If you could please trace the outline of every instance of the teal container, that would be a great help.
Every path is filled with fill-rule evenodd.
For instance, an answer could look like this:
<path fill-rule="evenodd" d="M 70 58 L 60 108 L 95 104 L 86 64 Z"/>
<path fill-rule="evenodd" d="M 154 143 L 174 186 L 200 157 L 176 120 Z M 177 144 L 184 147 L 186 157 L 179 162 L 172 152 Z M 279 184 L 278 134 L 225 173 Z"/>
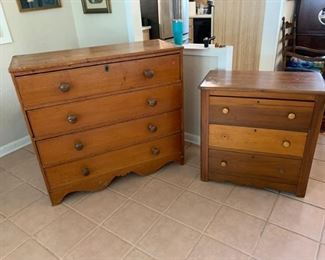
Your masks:
<path fill-rule="evenodd" d="M 183 24 L 182 20 L 174 19 L 172 23 L 172 28 L 173 32 L 174 42 L 176 45 L 182 45 L 183 43 Z"/>

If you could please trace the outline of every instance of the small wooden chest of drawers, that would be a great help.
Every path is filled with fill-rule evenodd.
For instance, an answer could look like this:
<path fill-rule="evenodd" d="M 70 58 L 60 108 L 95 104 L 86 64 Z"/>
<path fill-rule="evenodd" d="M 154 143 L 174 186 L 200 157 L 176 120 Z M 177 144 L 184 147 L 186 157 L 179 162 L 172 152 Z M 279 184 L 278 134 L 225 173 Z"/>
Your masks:
<path fill-rule="evenodd" d="M 201 85 L 201 180 L 227 181 L 239 184 L 265 188 L 265 187 L 294 193 L 298 196 L 304 196 L 306 191 L 311 166 L 324 110 L 325 98 L 325 89 L 324 82 L 320 74 L 316 73 L 266 72 L 238 72 L 210 71 Z"/>
<path fill-rule="evenodd" d="M 141 42 L 36 54 L 13 57 L 9 70 L 12 76 L 33 143 L 35 148 L 52 203 L 57 205 L 69 192 L 98 190 L 106 187 L 116 177 L 132 172 L 142 175 L 151 174 L 169 161 L 177 161 L 184 164 L 183 123 L 182 48 L 159 40 Z"/>

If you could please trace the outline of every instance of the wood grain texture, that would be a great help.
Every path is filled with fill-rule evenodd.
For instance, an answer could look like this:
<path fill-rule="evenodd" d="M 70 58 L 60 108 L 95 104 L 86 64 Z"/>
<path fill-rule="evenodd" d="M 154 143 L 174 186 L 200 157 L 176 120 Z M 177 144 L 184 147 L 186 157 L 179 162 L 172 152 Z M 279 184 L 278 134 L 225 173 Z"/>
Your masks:
<path fill-rule="evenodd" d="M 181 132 L 181 127 L 179 123 L 181 120 L 181 113 L 178 109 L 177 111 L 134 120 L 108 126 L 61 136 L 59 137 L 41 140 L 36 142 L 41 158 L 42 163 L 44 167 L 48 167 L 78 159 L 84 158 L 89 156 L 103 153 L 150 140 L 169 135 Z M 77 144 L 81 145 L 81 150 L 76 149 Z M 157 129 L 148 128 L 150 127 L 153 127 Z"/>
<path fill-rule="evenodd" d="M 250 153 L 242 153 L 210 149 L 209 152 L 209 172 L 213 174 L 215 173 L 220 174 L 255 178 L 267 181 L 292 184 L 297 184 L 301 164 L 301 160 L 267 156 Z"/>
<path fill-rule="evenodd" d="M 58 71 L 17 77 L 17 82 L 23 103 L 26 108 L 34 107 L 41 104 L 50 104 L 54 102 L 60 103 L 82 97 L 88 97 L 93 95 L 138 88 L 146 86 L 151 87 L 156 84 L 164 84 L 180 80 L 180 55 L 168 55 L 166 56 L 128 61 L 117 63 L 107 63 L 99 65 Z M 69 90 L 63 93 L 58 87 L 62 84 L 69 84 Z M 153 76 L 150 78 L 145 77 L 144 72 L 149 70 L 153 71 Z"/>
<path fill-rule="evenodd" d="M 32 126 L 33 133 L 36 138 L 42 138 L 61 135 L 62 134 L 80 130 L 93 128 L 99 126 L 117 123 L 142 117 L 170 111 L 181 108 L 182 104 L 181 95 L 182 89 L 180 85 L 170 86 L 156 88 L 103 97 L 56 106 L 28 111 L 27 114 Z M 77 122 L 72 124 L 68 122 L 67 118 L 70 114 L 77 116 Z M 148 99 L 153 99 L 158 102 L 154 107 L 147 104 Z"/>
<path fill-rule="evenodd" d="M 214 34 L 216 37 L 216 42 L 223 44 L 234 46 L 234 52 L 233 69 L 238 70 L 258 70 L 259 66 L 260 55 L 262 36 L 264 18 L 265 0 L 216 0 L 215 3 L 214 30 Z"/>
<path fill-rule="evenodd" d="M 245 151 L 251 151 L 269 154 L 276 154 L 301 157 L 303 156 L 307 133 L 288 131 L 268 129 L 247 127 L 221 125 L 209 124 L 209 146 L 217 148 L 230 149 Z M 290 143 L 290 147 L 284 147 L 283 144 L 286 141 Z"/>
<path fill-rule="evenodd" d="M 293 130 L 307 132 L 310 127 L 313 112 L 314 102 L 291 101 L 247 98 L 217 97 L 212 96 L 209 101 L 210 105 L 209 122 L 213 124 L 235 125 L 242 126 L 250 126 L 262 128 L 269 128 L 287 130 Z"/>
<path fill-rule="evenodd" d="M 128 60 L 132 59 L 136 59 L 144 55 L 154 55 L 165 54 L 168 52 L 180 52 L 178 51 L 184 47 L 173 45 L 175 44 L 160 40 L 152 40 L 148 41 L 144 41 L 129 43 L 124 43 L 94 47 L 83 48 L 34 54 L 13 56 L 9 69 L 12 74 L 17 75 L 31 74 L 41 72 L 64 69 L 73 67 L 86 66 L 98 63 L 103 63 L 117 61 L 124 59 Z"/>
<path fill-rule="evenodd" d="M 83 180 L 87 182 L 88 180 L 111 171 L 119 170 L 143 163 L 154 159 L 163 158 L 171 155 L 180 154 L 179 150 L 181 145 L 179 135 L 175 135 L 173 136 L 164 138 L 118 150 L 110 152 L 69 163 L 66 163 L 55 167 L 47 168 L 45 171 L 50 184 L 50 188 L 53 189 Z M 84 176 L 82 171 L 84 168 L 88 168 L 90 172 L 88 176 Z M 153 148 L 159 149 L 159 154 L 153 154 L 152 151 Z"/>

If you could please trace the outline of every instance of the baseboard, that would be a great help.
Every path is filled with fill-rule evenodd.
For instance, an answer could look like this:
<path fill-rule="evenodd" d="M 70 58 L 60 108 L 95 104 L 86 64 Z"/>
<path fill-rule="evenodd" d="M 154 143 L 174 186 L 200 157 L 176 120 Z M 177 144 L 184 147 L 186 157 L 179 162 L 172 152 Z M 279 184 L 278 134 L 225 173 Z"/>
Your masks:
<path fill-rule="evenodd" d="M 198 135 L 196 135 L 185 132 L 185 141 L 191 143 L 198 145 L 200 145 L 200 136 Z"/>
<path fill-rule="evenodd" d="M 30 144 L 31 142 L 29 135 L 24 137 L 17 140 L 7 144 L 0 147 L 0 158 L 19 149 Z"/>

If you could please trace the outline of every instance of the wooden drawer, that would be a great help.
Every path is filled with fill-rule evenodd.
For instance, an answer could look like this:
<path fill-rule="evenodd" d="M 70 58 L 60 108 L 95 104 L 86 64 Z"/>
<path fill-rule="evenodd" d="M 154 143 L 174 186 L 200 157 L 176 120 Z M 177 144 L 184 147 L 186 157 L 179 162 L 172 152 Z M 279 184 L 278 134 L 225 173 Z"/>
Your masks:
<path fill-rule="evenodd" d="M 209 146 L 224 149 L 230 149 L 242 151 L 248 151 L 265 153 L 285 155 L 300 157 L 302 157 L 304 150 L 307 134 L 302 132 L 298 132 L 278 130 L 244 127 L 209 124 Z"/>
<path fill-rule="evenodd" d="M 301 160 L 284 158 L 280 158 L 260 155 L 217 150 L 209 149 L 209 175 L 213 176 L 216 175 L 230 175 L 268 180 L 274 182 L 293 184 L 297 184 L 301 164 Z"/>
<path fill-rule="evenodd" d="M 36 142 L 42 163 L 45 168 L 57 164 L 78 159 L 95 154 L 98 154 L 134 144 L 144 142 L 144 141 L 177 133 L 181 131 L 181 111 L 179 110 L 173 112 L 162 114 L 155 116 L 144 118 L 95 129 L 43 140 Z"/>
<path fill-rule="evenodd" d="M 260 99 L 250 98 L 215 97 L 210 97 L 209 101 L 210 105 L 209 118 L 209 122 L 215 124 L 249 126 L 254 127 L 301 131 L 307 132 L 311 124 L 314 102 L 293 101 Z"/>
<path fill-rule="evenodd" d="M 35 137 L 39 138 L 61 134 L 107 124 L 112 124 L 142 117 L 170 111 L 181 108 L 182 104 L 182 87 L 179 85 L 155 88 L 139 91 L 104 97 L 61 105 L 33 110 L 26 112 L 30 121 L 32 130 Z"/>
<path fill-rule="evenodd" d="M 93 95 L 115 91 L 136 88 L 142 86 L 150 86 L 154 84 L 166 83 L 181 80 L 180 75 L 180 55 L 168 55 L 159 57 L 128 61 L 117 63 L 104 64 L 95 66 L 44 73 L 18 77 L 16 79 L 19 91 L 24 107 L 29 107 L 56 102 L 60 102 L 81 97 L 87 97 Z"/>
<path fill-rule="evenodd" d="M 55 167 L 45 169 L 46 176 L 51 190 L 74 182 L 86 181 L 89 179 L 97 177 L 104 174 L 133 166 L 156 159 L 167 157 L 174 154 L 181 154 L 181 135 L 174 135 L 172 136 L 145 143 L 133 146 L 127 148 L 106 153 L 101 155 L 70 163 L 65 164 Z"/>

